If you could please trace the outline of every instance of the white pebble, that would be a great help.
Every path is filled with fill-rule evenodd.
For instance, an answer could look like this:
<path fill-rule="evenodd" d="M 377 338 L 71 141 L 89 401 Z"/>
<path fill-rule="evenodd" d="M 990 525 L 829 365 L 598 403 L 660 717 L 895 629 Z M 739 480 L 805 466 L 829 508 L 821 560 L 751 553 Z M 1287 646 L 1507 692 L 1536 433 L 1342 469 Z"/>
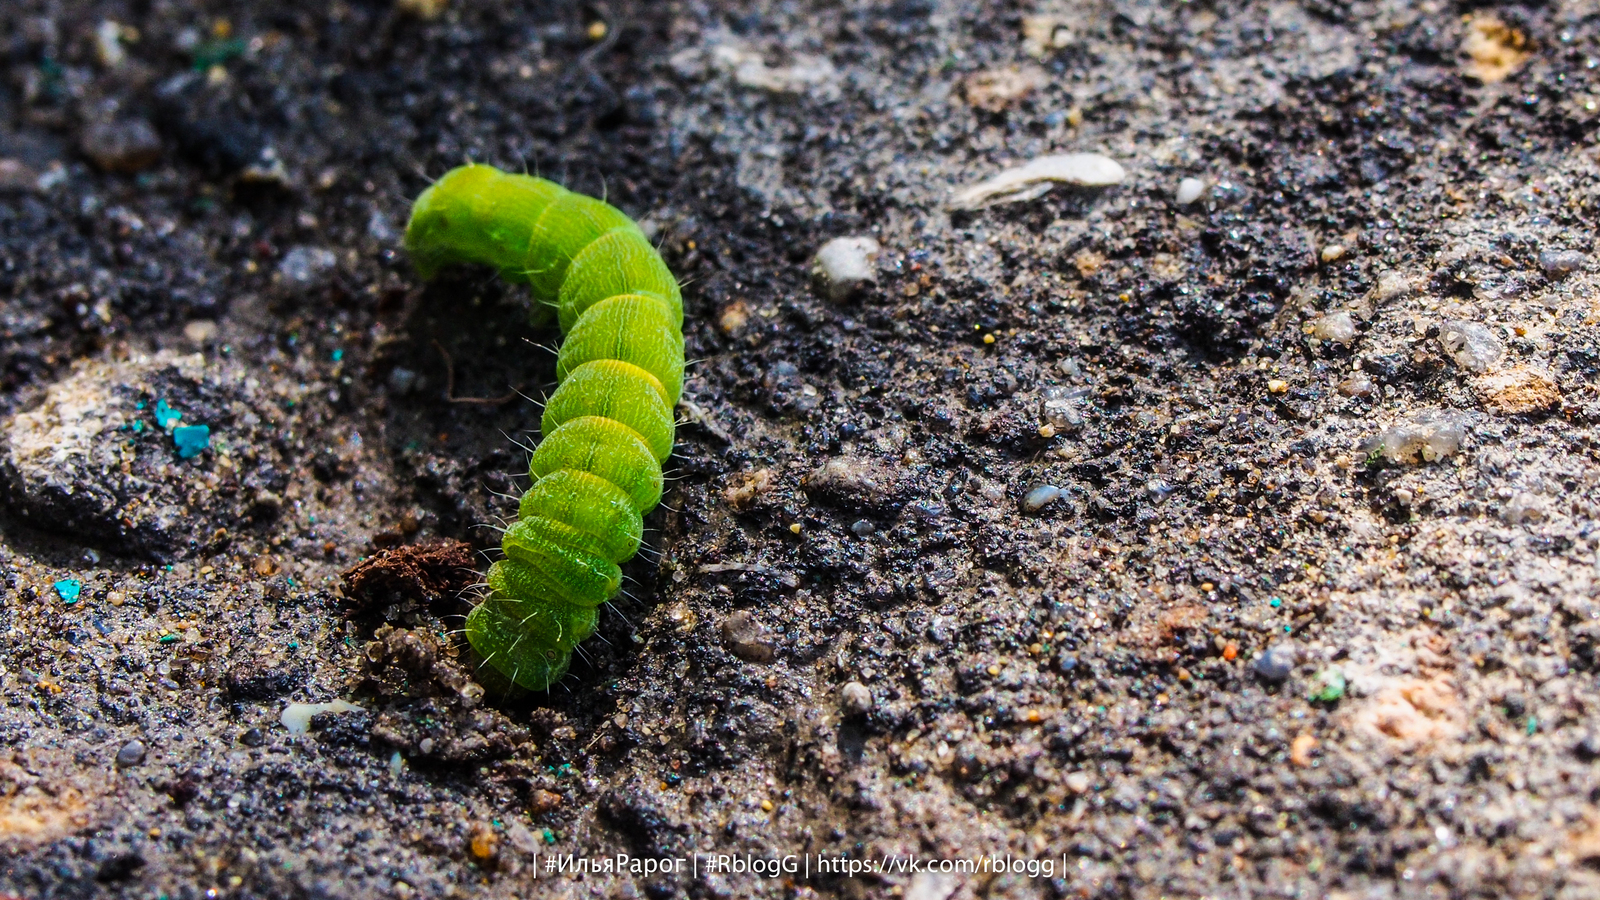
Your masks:
<path fill-rule="evenodd" d="M 1026 494 L 1022 503 L 1023 509 L 1028 512 L 1036 512 L 1063 496 L 1061 489 L 1052 485 L 1042 484 L 1034 487 Z"/>
<path fill-rule="evenodd" d="M 1362 444 L 1362 450 L 1368 454 L 1379 453 L 1391 462 L 1405 464 L 1436 461 L 1453 455 L 1459 451 L 1466 438 L 1467 430 L 1467 418 L 1457 413 L 1436 411 L 1419 415 L 1411 421 L 1395 425 Z"/>
<path fill-rule="evenodd" d="M 121 43 L 122 27 L 113 20 L 102 20 L 95 29 L 95 49 L 101 65 L 108 69 L 115 69 L 126 60 L 126 53 Z"/>
<path fill-rule="evenodd" d="M 812 275 L 822 293 L 835 302 L 843 301 L 867 283 L 876 283 L 875 259 L 881 251 L 881 245 L 871 237 L 840 237 L 829 241 L 819 249 L 813 260 Z"/>
<path fill-rule="evenodd" d="M 1501 511 L 1502 518 L 1509 524 L 1536 523 L 1542 520 L 1545 516 L 1544 504 L 1541 498 L 1534 494 L 1527 492 L 1520 492 L 1513 497 Z"/>
<path fill-rule="evenodd" d="M 185 325 L 183 332 L 186 339 L 195 344 L 205 344 L 215 339 L 218 331 L 217 323 L 213 320 L 207 319 L 196 319 L 189 322 Z"/>
<path fill-rule="evenodd" d="M 317 282 L 337 265 L 337 256 L 331 251 L 324 248 L 298 246 L 289 250 L 279 263 L 278 271 L 285 280 L 296 284 L 307 285 Z"/>
<path fill-rule="evenodd" d="M 302 735 L 308 732 L 312 717 L 325 712 L 338 713 L 357 711 L 364 711 L 364 708 L 340 699 L 336 699 L 330 702 L 311 704 L 291 703 L 286 706 L 280 718 L 281 722 L 291 735 Z"/>
<path fill-rule="evenodd" d="M 1379 277 L 1373 292 L 1373 297 L 1380 302 L 1388 302 L 1409 296 L 1414 288 L 1412 281 L 1408 276 L 1394 272 L 1386 272 Z"/>
<path fill-rule="evenodd" d="M 1349 311 L 1340 310 L 1323 315 L 1312 323 L 1311 336 L 1322 341 L 1344 344 L 1351 342 L 1356 335 L 1356 325 Z"/>
<path fill-rule="evenodd" d="M 1187 206 L 1199 200 L 1204 194 L 1206 184 L 1202 179 L 1194 177 L 1188 177 L 1181 180 L 1175 195 L 1175 200 L 1178 205 Z"/>
<path fill-rule="evenodd" d="M 840 707 L 847 715 L 864 715 L 872 710 L 874 702 L 870 689 L 858 682 L 853 681 L 844 685 L 840 691 Z"/>
<path fill-rule="evenodd" d="M 1504 354 L 1504 347 L 1489 328 L 1481 324 L 1450 319 L 1440 325 L 1440 341 L 1446 353 L 1464 370 L 1474 373 L 1486 372 Z"/>

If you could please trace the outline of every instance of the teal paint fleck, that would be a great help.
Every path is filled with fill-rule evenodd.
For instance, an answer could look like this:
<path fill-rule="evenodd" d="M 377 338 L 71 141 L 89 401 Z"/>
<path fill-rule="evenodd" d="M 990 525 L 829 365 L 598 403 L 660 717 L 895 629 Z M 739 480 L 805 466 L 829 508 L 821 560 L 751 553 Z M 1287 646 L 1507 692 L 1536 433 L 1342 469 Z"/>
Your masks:
<path fill-rule="evenodd" d="M 61 600 L 70 605 L 76 603 L 80 596 L 82 588 L 82 581 L 69 578 L 54 582 L 53 587 Z"/>
<path fill-rule="evenodd" d="M 331 357 L 333 362 L 338 362 L 342 360 L 344 353 L 343 349 L 337 349 L 332 352 Z"/>
<path fill-rule="evenodd" d="M 159 637 L 159 643 L 164 644 L 169 644 L 179 640 L 179 636 L 176 634 L 167 634 Z"/>
<path fill-rule="evenodd" d="M 194 71 L 202 72 L 216 65 L 221 65 L 244 54 L 248 46 L 240 37 L 207 41 L 195 47 L 192 66 Z"/>
<path fill-rule="evenodd" d="M 1282 606 L 1282 602 L 1281 598 L 1274 597 L 1270 601 L 1270 606 L 1273 608 L 1279 608 Z"/>
<path fill-rule="evenodd" d="M 159 399 L 154 412 L 156 422 L 161 428 L 166 429 L 172 427 L 182 418 L 182 414 L 168 405 L 165 399 Z"/>
<path fill-rule="evenodd" d="M 136 420 L 131 423 L 131 430 L 137 433 L 141 433 L 144 429 L 144 420 Z"/>
<path fill-rule="evenodd" d="M 176 427 L 172 433 L 179 457 L 183 459 L 191 459 L 210 447 L 210 431 L 208 426 L 202 425 Z"/>
<path fill-rule="evenodd" d="M 542 833 L 542 837 L 545 843 L 552 845 L 556 843 L 556 835 L 551 829 L 545 828 Z"/>

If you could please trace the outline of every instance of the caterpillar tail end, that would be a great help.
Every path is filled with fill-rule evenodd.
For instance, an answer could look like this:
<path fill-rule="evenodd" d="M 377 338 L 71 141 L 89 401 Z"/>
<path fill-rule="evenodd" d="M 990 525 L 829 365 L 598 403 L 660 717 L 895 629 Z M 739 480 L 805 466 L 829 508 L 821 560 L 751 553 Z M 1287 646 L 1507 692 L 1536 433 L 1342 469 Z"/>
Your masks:
<path fill-rule="evenodd" d="M 467 618 L 466 631 L 470 644 L 485 665 L 479 668 L 479 678 L 503 679 L 508 686 L 529 691 L 544 691 L 561 679 L 566 673 L 571 661 L 571 651 L 524 640 L 521 624 L 507 615 L 497 597 L 490 596 L 473 609 Z M 494 689 L 495 685 L 485 683 L 485 688 Z"/>

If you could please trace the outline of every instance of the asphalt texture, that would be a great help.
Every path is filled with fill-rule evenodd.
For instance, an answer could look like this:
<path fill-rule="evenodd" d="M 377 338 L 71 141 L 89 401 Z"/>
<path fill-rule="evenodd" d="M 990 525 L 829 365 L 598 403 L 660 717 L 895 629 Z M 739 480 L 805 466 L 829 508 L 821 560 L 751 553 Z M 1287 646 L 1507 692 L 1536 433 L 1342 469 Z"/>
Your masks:
<path fill-rule="evenodd" d="M 0 21 L 0 897 L 419 897 L 1592 897 L 1600 895 L 1599 275 L 1593 231 L 1600 205 L 1600 12 L 1592 2 L 1140 2 L 1136 0 L 501 3 L 482 0 L 235 2 L 7 0 Z M 669 488 L 619 596 L 561 684 L 544 694 L 514 694 L 478 669 L 459 632 L 525 477 L 558 335 L 529 325 L 527 294 L 472 268 L 423 284 L 399 247 L 409 202 L 433 177 L 468 159 L 536 172 L 611 201 L 643 224 L 685 286 L 688 373 Z M 1100 153 L 1122 176 L 966 204 L 960 192 L 1013 167 L 1056 153 Z M 841 236 L 858 239 L 813 273 L 818 248 Z"/>

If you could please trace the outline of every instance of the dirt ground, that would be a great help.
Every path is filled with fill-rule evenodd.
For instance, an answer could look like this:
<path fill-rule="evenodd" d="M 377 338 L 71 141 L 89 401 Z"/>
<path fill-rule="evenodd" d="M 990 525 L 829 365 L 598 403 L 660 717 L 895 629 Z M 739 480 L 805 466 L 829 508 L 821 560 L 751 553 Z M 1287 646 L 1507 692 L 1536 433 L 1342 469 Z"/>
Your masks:
<path fill-rule="evenodd" d="M 5 0 L 0 18 L 0 861 L 0 898 L 392 897 L 1600 897 L 1600 449 L 1600 278 L 1592 232 L 1600 206 L 1600 9 L 1591 2 L 976 0 L 668 2 Z M 477 682 L 457 630 L 521 487 L 558 336 L 527 326 L 527 295 L 473 269 L 422 285 L 398 245 L 410 201 L 432 177 L 467 159 L 535 171 L 611 201 L 641 221 L 686 286 L 689 371 L 670 489 L 619 597 L 565 680 L 547 694 L 512 696 Z M 966 209 L 957 192 L 1036 157 L 1069 151 L 1105 154 L 1126 177 Z M 812 280 L 812 255 L 832 237 L 875 238 L 874 279 L 836 300 Z"/>

